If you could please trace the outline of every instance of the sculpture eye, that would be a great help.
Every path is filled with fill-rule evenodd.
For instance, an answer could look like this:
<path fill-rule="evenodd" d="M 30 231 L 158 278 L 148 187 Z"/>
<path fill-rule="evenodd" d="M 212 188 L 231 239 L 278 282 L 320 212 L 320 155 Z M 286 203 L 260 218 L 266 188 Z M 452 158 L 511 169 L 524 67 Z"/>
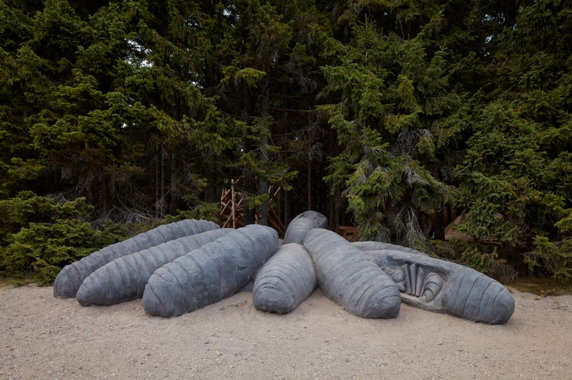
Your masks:
<path fill-rule="evenodd" d="M 395 268 L 384 268 L 382 269 L 391 276 L 394 282 L 398 283 L 402 283 L 403 282 L 405 278 L 405 274 L 403 270 L 399 267 Z"/>

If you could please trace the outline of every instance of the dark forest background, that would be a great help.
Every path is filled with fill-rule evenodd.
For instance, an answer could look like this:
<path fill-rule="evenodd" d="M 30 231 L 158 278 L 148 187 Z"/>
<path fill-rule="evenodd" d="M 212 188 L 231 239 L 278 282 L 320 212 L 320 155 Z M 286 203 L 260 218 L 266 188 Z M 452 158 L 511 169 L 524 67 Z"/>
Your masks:
<path fill-rule="evenodd" d="M 233 1 L 134 0 L 130 1 L 0 0 L 0 276 L 37 276 L 48 283 L 62 267 L 93 250 L 156 225 L 186 217 L 217 219 L 220 195 L 231 179 L 241 178 L 237 188 L 246 198 L 245 222 L 253 222 L 256 210 L 263 224 L 270 205 L 286 223 L 298 213 L 310 208 L 328 215 L 332 230 L 341 225 L 358 225 L 360 238 L 395 242 L 466 264 L 505 281 L 518 273 L 572 279 L 572 5 L 570 1 L 455 0 Z M 458 215 L 458 240 L 445 241 L 445 225 Z M 282 187 L 281 195 L 269 205 L 268 187 Z"/>

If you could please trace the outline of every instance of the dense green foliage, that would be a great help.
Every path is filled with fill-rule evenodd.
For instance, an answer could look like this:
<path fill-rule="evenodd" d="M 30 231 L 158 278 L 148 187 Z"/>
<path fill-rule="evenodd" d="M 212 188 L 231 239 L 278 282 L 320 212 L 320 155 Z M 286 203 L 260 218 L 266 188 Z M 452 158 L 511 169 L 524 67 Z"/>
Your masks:
<path fill-rule="evenodd" d="M 117 241 L 128 233 L 126 229 L 107 220 L 99 229 L 93 228 L 85 219 L 93 207 L 86 204 L 84 198 L 78 198 L 72 201 L 57 200 L 43 196 L 38 196 L 28 191 L 22 191 L 15 197 L 0 201 L 0 211 L 4 217 L 0 224 L 0 232 L 3 239 L 0 254 L 0 271 L 11 276 L 31 275 L 43 282 L 49 283 L 55 278 L 60 268 L 77 260 L 94 250 Z"/>
<path fill-rule="evenodd" d="M 444 239 L 443 217 L 451 208 L 465 216 L 458 229 L 472 240 L 439 248 L 438 252 L 492 274 L 503 265 L 566 279 L 572 275 L 571 245 L 572 221 L 572 7 L 565 1 L 432 0 L 426 1 L 357 0 L 333 1 L 304 0 L 288 1 L 240 0 L 217 1 L 141 0 L 96 2 L 60 0 L 27 1 L 0 0 L 0 209 L 5 217 L 0 223 L 0 273 L 36 273 L 49 280 L 57 268 L 128 232 L 113 233 L 103 227 L 105 219 L 122 224 L 188 216 L 215 217 L 217 200 L 229 179 L 241 177 L 238 189 L 247 197 L 247 222 L 252 222 L 254 208 L 264 224 L 268 213 L 268 187 L 281 186 L 284 191 L 274 207 L 286 221 L 304 209 L 315 209 L 329 216 L 331 226 L 358 224 L 361 236 L 433 250 L 428 238 Z"/>

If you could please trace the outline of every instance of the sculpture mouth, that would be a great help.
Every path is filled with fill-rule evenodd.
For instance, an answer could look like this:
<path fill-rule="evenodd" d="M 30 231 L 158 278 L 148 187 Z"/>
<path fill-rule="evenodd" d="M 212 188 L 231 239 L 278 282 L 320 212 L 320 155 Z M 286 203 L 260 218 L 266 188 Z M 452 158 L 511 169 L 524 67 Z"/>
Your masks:
<path fill-rule="evenodd" d="M 401 293 L 401 297 L 404 302 L 408 304 L 430 310 L 439 311 L 439 307 L 433 307 L 432 303 L 442 292 L 445 281 L 441 275 L 431 270 L 431 268 L 414 263 L 407 262 L 397 265 L 380 265 L 381 269 L 391 276 L 393 280 L 397 285 Z"/>
<path fill-rule="evenodd" d="M 412 263 L 407 263 L 395 268 L 387 267 L 382 269 L 388 273 L 396 283 L 398 286 L 401 293 L 419 298 L 427 302 L 433 301 L 443 288 L 444 281 L 442 277 L 436 273 L 430 271 L 419 265 Z"/>

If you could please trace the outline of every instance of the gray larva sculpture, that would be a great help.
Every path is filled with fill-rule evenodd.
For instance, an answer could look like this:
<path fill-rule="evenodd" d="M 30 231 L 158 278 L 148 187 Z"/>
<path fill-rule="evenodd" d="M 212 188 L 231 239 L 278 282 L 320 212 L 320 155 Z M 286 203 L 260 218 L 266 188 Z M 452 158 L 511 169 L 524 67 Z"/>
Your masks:
<path fill-rule="evenodd" d="M 302 244 L 307 233 L 314 228 L 327 228 L 327 218 L 322 214 L 316 211 L 308 210 L 296 216 L 289 224 L 284 236 L 284 244 L 291 243 L 295 243 Z"/>
<path fill-rule="evenodd" d="M 313 229 L 305 236 L 304 245 L 308 250 L 314 263 L 318 285 L 326 296 L 338 303 L 347 311 L 358 316 L 369 318 L 396 318 L 400 308 L 400 297 L 398 288 L 391 278 L 376 265 L 360 250 L 335 233 L 324 229 Z"/>
<path fill-rule="evenodd" d="M 233 231 L 220 238 L 178 258 L 155 271 L 146 285 L 142 300 L 145 311 L 153 316 L 172 317 L 187 313 L 216 302 L 233 294 L 250 281 L 256 272 L 278 248 L 278 235 L 274 229 L 260 225 L 250 225 Z"/>
<path fill-rule="evenodd" d="M 260 310 L 283 313 L 293 310 L 311 291 L 317 282 L 326 296 L 342 305 L 346 310 L 359 316 L 390 318 L 399 313 L 400 289 L 402 302 L 428 310 L 446 313 L 466 319 L 493 324 L 507 323 L 515 309 L 514 300 L 505 287 L 488 277 L 464 266 L 429 257 L 423 253 L 409 248 L 378 242 L 359 242 L 351 244 L 337 234 L 321 229 L 303 230 L 326 224 L 326 218 L 319 213 L 308 211 L 295 218 L 287 233 L 291 239 L 303 239 L 309 254 L 298 244 L 287 244 L 259 271 L 254 291 L 254 304 Z M 97 270 L 85 280 L 77 297 L 81 304 L 110 304 L 140 296 L 143 285 L 149 279 L 143 294 L 143 306 L 148 313 L 167 317 L 183 314 L 219 300 L 236 292 L 253 277 L 256 271 L 278 247 L 277 232 L 267 227 L 253 225 L 232 231 L 212 242 L 207 242 L 226 232 L 210 222 L 198 221 L 184 221 L 160 227 L 147 233 L 103 249 L 65 268 L 60 274 L 54 285 L 54 295 L 61 297 L 75 296 L 74 283 L 80 284 L 92 271 Z M 212 229 L 216 230 L 191 237 L 175 240 L 179 237 Z M 174 261 L 158 269 L 149 277 L 152 270 L 178 256 Z M 154 247 L 166 241 L 170 243 Z"/>
<path fill-rule="evenodd" d="M 408 253 L 426 255 L 426 254 L 422 252 L 408 247 L 387 243 L 383 242 L 371 241 L 358 241 L 351 244 L 363 251 L 384 250 L 393 250 L 400 251 Z"/>
<path fill-rule="evenodd" d="M 402 292 L 402 298 L 405 303 L 428 310 L 447 313 L 462 318 L 492 324 L 504 324 L 510 319 L 515 307 L 514 299 L 505 287 L 494 280 L 472 269 L 450 262 L 433 258 L 423 255 L 414 254 L 393 250 L 383 250 L 366 252 L 381 269 L 390 275 L 397 284 Z"/>
<path fill-rule="evenodd" d="M 84 280 L 76 295 L 78 302 L 84 306 L 95 305 L 111 305 L 142 297 L 146 283 L 155 270 L 166 264 L 187 253 L 219 238 L 232 230 L 230 229 L 216 229 L 194 235 L 178 238 L 156 246 L 115 259 L 95 271 Z"/>
<path fill-rule="evenodd" d="M 134 237 L 106 247 L 93 253 L 82 259 L 64 267 L 59 273 L 54 282 L 54 296 L 62 298 L 67 298 L 74 297 L 85 278 L 99 268 L 113 260 L 118 258 L 183 236 L 191 235 L 219 228 L 219 226 L 212 222 L 204 220 L 184 220 L 177 222 L 163 225 Z"/>
<path fill-rule="evenodd" d="M 257 273 L 253 289 L 253 304 L 257 310 L 282 314 L 291 312 L 304 300 L 312 293 L 316 286 L 316 279 L 311 258 L 306 250 L 302 245 L 294 243 L 282 245 L 278 250 Z"/>

